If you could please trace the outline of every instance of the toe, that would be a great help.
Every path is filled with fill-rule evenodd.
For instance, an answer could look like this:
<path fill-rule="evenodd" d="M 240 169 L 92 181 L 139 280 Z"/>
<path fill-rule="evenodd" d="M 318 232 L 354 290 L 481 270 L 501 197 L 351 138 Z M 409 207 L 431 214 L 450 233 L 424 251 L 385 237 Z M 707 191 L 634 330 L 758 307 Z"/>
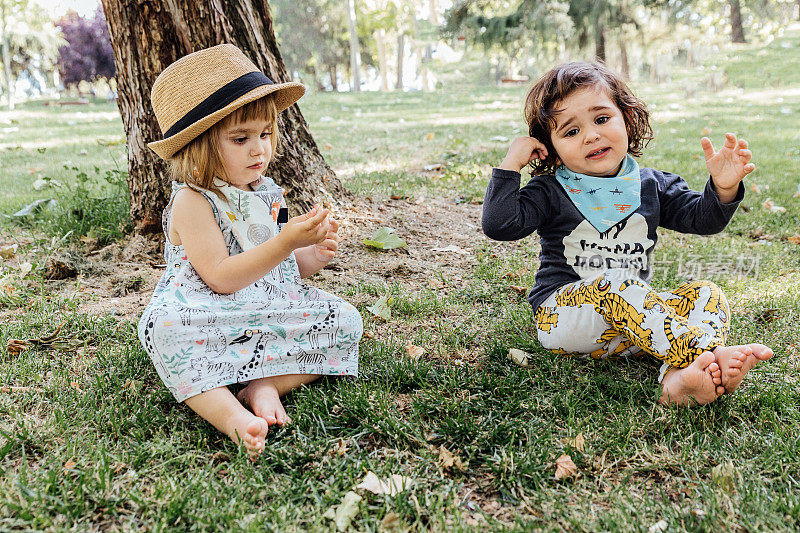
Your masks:
<path fill-rule="evenodd" d="M 716 392 L 717 396 L 723 395 L 726 391 L 726 390 L 723 386 L 717 385 L 716 388 Z"/>

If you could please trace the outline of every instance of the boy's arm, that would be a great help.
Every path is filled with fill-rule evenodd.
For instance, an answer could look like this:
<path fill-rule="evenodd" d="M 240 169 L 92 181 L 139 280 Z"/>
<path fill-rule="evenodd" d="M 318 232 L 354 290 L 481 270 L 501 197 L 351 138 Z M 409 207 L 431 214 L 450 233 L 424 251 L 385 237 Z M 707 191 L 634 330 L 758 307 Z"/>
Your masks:
<path fill-rule="evenodd" d="M 659 182 L 660 226 L 684 233 L 707 235 L 718 233 L 726 227 L 744 197 L 744 186 L 740 183 L 734 193 L 732 201 L 725 203 L 716 191 L 713 181 L 709 179 L 702 193 L 690 189 L 688 185 L 681 177 L 670 173 L 664 172 L 655 174 Z"/>
<path fill-rule="evenodd" d="M 543 222 L 551 217 L 550 206 L 545 188 L 541 179 L 533 179 L 524 187 L 520 190 L 520 172 L 495 168 L 492 171 L 492 176 L 488 186 L 483 205 L 482 228 L 485 235 L 494 240 L 507 241 L 520 239 L 533 233 Z"/>
<path fill-rule="evenodd" d="M 550 206 L 546 201 L 547 195 L 540 180 L 532 180 L 520 191 L 521 169 L 529 162 L 535 159 L 544 159 L 547 154 L 546 148 L 537 139 L 530 137 L 521 137 L 513 140 L 505 158 L 499 168 L 494 168 L 486 193 L 483 206 L 482 227 L 485 235 L 492 239 L 505 241 L 519 239 L 531 234 L 549 214 Z"/>

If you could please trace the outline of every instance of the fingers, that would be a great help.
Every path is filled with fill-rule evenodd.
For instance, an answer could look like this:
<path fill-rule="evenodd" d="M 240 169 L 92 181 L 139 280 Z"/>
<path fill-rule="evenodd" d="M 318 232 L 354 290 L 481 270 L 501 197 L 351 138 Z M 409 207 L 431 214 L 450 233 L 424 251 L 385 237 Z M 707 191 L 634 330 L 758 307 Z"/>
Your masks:
<path fill-rule="evenodd" d="M 715 151 L 712 143 L 709 138 L 703 137 L 701 140 L 701 146 L 703 150 L 706 161 L 710 159 L 715 155 Z"/>
<path fill-rule="evenodd" d="M 736 147 L 736 143 L 737 139 L 735 134 L 731 133 L 726 133 L 725 136 L 726 140 L 724 146 L 727 148 L 732 150 Z"/>

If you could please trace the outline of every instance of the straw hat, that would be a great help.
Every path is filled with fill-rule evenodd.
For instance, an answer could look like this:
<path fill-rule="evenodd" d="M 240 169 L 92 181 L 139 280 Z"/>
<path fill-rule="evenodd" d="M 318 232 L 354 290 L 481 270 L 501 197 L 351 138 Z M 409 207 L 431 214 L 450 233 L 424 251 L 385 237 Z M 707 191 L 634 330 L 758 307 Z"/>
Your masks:
<path fill-rule="evenodd" d="M 148 147 L 164 159 L 168 159 L 194 139 L 235 110 L 250 102 L 273 93 L 278 113 L 293 104 L 305 93 L 305 87 L 297 82 L 275 83 L 266 76 L 235 45 L 223 44 L 186 55 L 170 65 L 156 78 L 151 91 L 151 102 L 165 139 L 149 143 Z"/>

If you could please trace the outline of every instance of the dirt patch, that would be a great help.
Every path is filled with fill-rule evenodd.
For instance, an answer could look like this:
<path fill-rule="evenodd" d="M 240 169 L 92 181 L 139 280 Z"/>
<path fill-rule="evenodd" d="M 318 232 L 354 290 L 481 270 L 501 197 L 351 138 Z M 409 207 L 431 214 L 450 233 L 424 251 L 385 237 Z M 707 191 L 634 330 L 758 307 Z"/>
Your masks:
<path fill-rule="evenodd" d="M 335 293 L 355 284 L 398 284 L 408 291 L 416 291 L 424 287 L 443 291 L 462 285 L 477 263 L 476 252 L 487 240 L 480 228 L 481 205 L 464 203 L 458 204 L 447 198 L 375 201 L 368 198 L 357 198 L 349 208 L 335 214 L 342 224 L 340 232 L 344 238 L 339 254 L 328 266 L 310 279 L 309 283 Z M 145 237 L 136 235 L 98 250 L 90 252 L 87 258 L 93 266 L 78 273 L 77 284 L 74 279 L 48 282 L 52 288 L 73 286 L 80 301 L 80 311 L 91 314 L 111 314 L 122 319 L 137 320 L 163 272 L 163 236 Z M 380 251 L 368 248 L 361 241 L 371 236 L 381 225 L 390 227 L 409 244 L 407 249 Z"/>

